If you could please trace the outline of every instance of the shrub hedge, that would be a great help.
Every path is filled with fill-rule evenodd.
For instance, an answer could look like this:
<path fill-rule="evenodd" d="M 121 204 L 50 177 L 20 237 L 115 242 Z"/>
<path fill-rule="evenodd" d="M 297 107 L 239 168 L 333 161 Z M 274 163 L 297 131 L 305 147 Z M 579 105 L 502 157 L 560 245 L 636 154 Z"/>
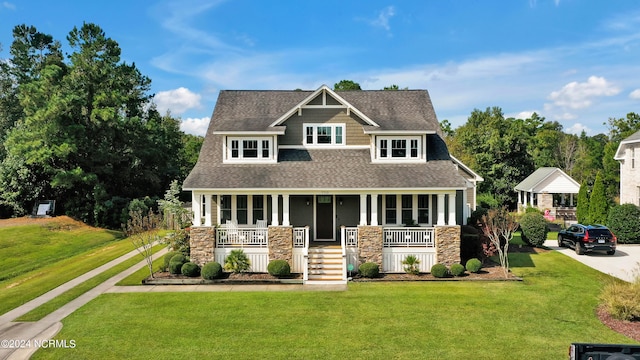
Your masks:
<path fill-rule="evenodd" d="M 176 255 L 180 254 L 180 252 L 174 251 L 170 251 L 165 254 L 163 259 L 164 261 L 164 265 L 163 270 L 166 271 L 169 269 L 169 264 L 172 257 Z"/>
<path fill-rule="evenodd" d="M 623 204 L 612 207 L 609 212 L 607 224 L 610 229 L 616 236 L 619 242 L 629 244 L 636 243 L 640 243 L 640 207 L 633 204 Z"/>
<path fill-rule="evenodd" d="M 181 269 L 181 273 L 186 276 L 191 277 L 196 277 L 200 276 L 201 271 L 200 267 L 196 264 L 192 262 L 187 262 L 182 265 Z"/>
<path fill-rule="evenodd" d="M 449 275 L 449 271 L 447 267 L 443 264 L 434 264 L 431 269 L 431 273 L 434 277 L 439 278 L 443 278 L 448 276 Z"/>
<path fill-rule="evenodd" d="M 220 263 L 213 261 L 215 262 L 211 262 L 207 263 L 202 267 L 201 272 L 201 276 L 203 279 L 210 280 L 216 279 L 221 277 L 222 273 L 222 267 Z"/>
<path fill-rule="evenodd" d="M 523 241 L 533 246 L 538 247 L 542 246 L 546 239 L 548 231 L 548 225 L 546 220 L 542 214 L 538 212 L 527 212 L 520 218 L 520 228 Z"/>
<path fill-rule="evenodd" d="M 189 261 L 187 259 L 183 254 L 179 253 L 172 257 L 169 263 L 169 272 L 172 274 L 181 274 L 181 269 L 183 265 Z"/>
<path fill-rule="evenodd" d="M 472 258 L 466 262 L 466 270 L 472 273 L 478 273 L 482 267 L 482 263 L 479 259 L 475 258 Z"/>
<path fill-rule="evenodd" d="M 289 276 L 291 274 L 290 267 L 289 263 L 284 260 L 273 260 L 268 264 L 267 269 L 269 274 L 278 278 L 283 277 Z"/>
<path fill-rule="evenodd" d="M 465 272 L 465 267 L 462 265 L 458 263 L 456 263 L 451 265 L 450 270 L 451 275 L 458 277 L 464 274 Z"/>
<path fill-rule="evenodd" d="M 371 278 L 375 278 L 379 276 L 379 267 L 376 263 L 370 262 L 365 262 L 359 266 L 359 270 L 360 274 L 364 277 Z"/>

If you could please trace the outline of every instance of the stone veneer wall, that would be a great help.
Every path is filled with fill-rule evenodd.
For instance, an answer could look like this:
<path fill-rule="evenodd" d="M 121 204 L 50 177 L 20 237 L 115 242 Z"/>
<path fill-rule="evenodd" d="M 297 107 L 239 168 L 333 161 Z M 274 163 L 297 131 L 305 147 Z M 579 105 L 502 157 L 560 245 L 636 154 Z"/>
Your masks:
<path fill-rule="evenodd" d="M 449 266 L 455 263 L 459 263 L 461 260 L 460 256 L 461 234 L 461 230 L 460 226 L 435 226 L 435 232 L 436 250 L 437 262 Z"/>
<path fill-rule="evenodd" d="M 269 261 L 278 259 L 287 261 L 292 267 L 293 245 L 293 227 L 289 226 L 269 226 L 268 231 Z"/>
<path fill-rule="evenodd" d="M 215 235 L 215 227 L 203 227 L 205 226 L 197 227 L 193 226 L 190 230 L 190 260 L 202 267 L 206 263 L 214 261 Z"/>
<path fill-rule="evenodd" d="M 537 206 L 540 210 L 544 211 L 545 209 L 554 210 L 553 198 L 553 194 L 545 193 L 541 193 L 537 195 L 538 197 L 538 201 Z"/>
<path fill-rule="evenodd" d="M 372 262 L 377 263 L 380 269 L 382 270 L 383 235 L 383 230 L 382 226 L 366 226 L 360 225 L 358 228 L 358 260 L 360 264 L 367 262 Z"/>

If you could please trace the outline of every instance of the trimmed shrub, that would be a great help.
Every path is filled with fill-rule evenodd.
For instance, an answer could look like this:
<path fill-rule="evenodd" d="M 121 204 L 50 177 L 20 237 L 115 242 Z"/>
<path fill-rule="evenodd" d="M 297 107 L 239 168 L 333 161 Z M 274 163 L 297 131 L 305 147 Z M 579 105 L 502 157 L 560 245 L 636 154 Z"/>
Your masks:
<path fill-rule="evenodd" d="M 451 275 L 458 277 L 464 274 L 465 272 L 465 267 L 462 265 L 458 263 L 456 263 L 451 265 L 450 270 Z"/>
<path fill-rule="evenodd" d="M 251 264 L 249 259 L 242 249 L 238 249 L 236 250 L 232 250 L 230 254 L 225 258 L 225 262 L 224 269 L 231 271 L 235 273 L 239 273 L 246 272 L 250 270 Z"/>
<path fill-rule="evenodd" d="M 520 228 L 523 241 L 533 246 L 538 247 L 542 246 L 546 239 L 548 231 L 548 225 L 546 220 L 542 214 L 538 212 L 526 212 L 520 220 Z"/>
<path fill-rule="evenodd" d="M 172 257 L 169 263 L 169 272 L 176 275 L 181 273 L 181 269 L 183 265 L 189 261 L 187 259 L 183 254 L 179 253 Z"/>
<path fill-rule="evenodd" d="M 164 259 L 164 264 L 163 271 L 168 271 L 169 267 L 169 264 L 172 257 L 178 254 L 180 254 L 180 252 L 174 251 L 168 251 L 164 256 L 163 261 Z"/>
<path fill-rule="evenodd" d="M 447 267 L 443 264 L 434 264 L 431 269 L 431 273 L 434 277 L 439 278 L 443 278 L 448 276 L 449 275 L 449 271 Z"/>
<path fill-rule="evenodd" d="M 362 276 L 368 278 L 375 278 L 379 276 L 379 268 L 378 264 L 371 262 L 365 262 L 359 266 L 359 271 L 361 275 Z"/>
<path fill-rule="evenodd" d="M 611 208 L 609 212 L 607 224 L 609 228 L 616 236 L 619 242 L 628 244 L 635 243 L 640 243 L 640 207 L 633 204 L 622 204 Z"/>
<path fill-rule="evenodd" d="M 202 267 L 201 272 L 201 276 L 203 279 L 210 280 L 216 279 L 221 277 L 222 273 L 222 267 L 219 263 L 214 261 L 215 262 L 211 262 L 207 263 Z"/>
<path fill-rule="evenodd" d="M 472 258 L 466 262 L 466 270 L 472 273 L 478 273 L 482 267 L 482 263 L 479 259 L 475 258 Z"/>
<path fill-rule="evenodd" d="M 283 260 L 272 260 L 268 265 L 267 269 L 269 274 L 271 275 L 279 278 L 288 276 L 291 274 L 290 267 L 290 266 L 287 261 Z"/>
<path fill-rule="evenodd" d="M 196 264 L 192 262 L 187 262 L 182 265 L 181 269 L 181 273 L 186 276 L 191 277 L 196 277 L 200 276 L 201 271 L 200 267 Z"/>

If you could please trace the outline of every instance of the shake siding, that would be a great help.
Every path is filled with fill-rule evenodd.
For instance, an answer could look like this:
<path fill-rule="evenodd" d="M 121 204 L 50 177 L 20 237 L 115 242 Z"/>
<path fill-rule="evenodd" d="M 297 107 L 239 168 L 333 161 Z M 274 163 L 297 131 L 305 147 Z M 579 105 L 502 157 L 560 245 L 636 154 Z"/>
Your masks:
<path fill-rule="evenodd" d="M 278 138 L 278 145 L 300 145 L 304 142 L 302 138 L 303 132 L 302 127 L 303 123 L 344 123 L 346 127 L 346 145 L 370 145 L 369 135 L 364 134 L 362 126 L 365 123 L 352 113 L 348 116 L 345 109 L 336 109 L 329 108 L 327 109 L 302 109 L 302 116 L 294 114 L 282 124 L 286 126 L 286 134 Z"/>

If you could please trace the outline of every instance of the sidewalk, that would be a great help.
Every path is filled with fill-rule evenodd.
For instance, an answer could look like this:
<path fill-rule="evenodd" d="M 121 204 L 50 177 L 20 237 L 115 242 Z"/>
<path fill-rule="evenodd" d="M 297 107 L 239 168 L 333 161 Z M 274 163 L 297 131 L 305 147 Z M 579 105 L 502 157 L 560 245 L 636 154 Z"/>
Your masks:
<path fill-rule="evenodd" d="M 0 339 L 3 343 L 0 349 L 0 360 L 9 359 L 28 359 L 38 348 L 34 346 L 35 343 L 50 339 L 58 333 L 63 326 L 60 321 L 79 308 L 103 293 L 120 281 L 146 265 L 146 259 L 142 261 L 83 294 L 37 322 L 12 322 L 16 319 L 65 292 L 138 254 L 137 249 L 126 254 L 61 285 L 54 289 L 28 302 L 23 305 L 0 316 Z M 154 254 L 154 257 L 161 256 L 167 252 L 166 248 Z M 4 344 L 4 342 L 18 340 L 18 344 Z M 21 345 L 21 343 L 26 346 L 18 348 L 9 345 Z"/>

